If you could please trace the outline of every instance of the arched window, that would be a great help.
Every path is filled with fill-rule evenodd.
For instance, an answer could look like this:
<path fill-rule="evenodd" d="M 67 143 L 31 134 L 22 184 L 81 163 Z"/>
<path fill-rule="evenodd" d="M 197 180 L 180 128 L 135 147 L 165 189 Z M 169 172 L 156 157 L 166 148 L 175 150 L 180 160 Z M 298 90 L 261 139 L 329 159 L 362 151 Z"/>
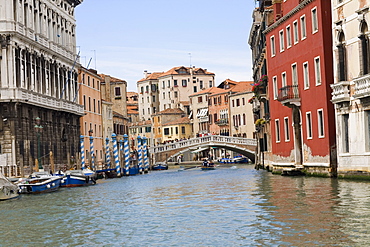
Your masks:
<path fill-rule="evenodd" d="M 346 73 L 347 64 L 346 57 L 345 39 L 344 33 L 342 32 L 340 32 L 338 38 L 337 50 L 338 54 L 338 65 L 337 63 L 338 69 L 338 81 L 346 81 L 347 78 Z"/>
<path fill-rule="evenodd" d="M 369 42 L 366 32 L 367 34 L 368 28 L 367 23 L 364 21 L 362 21 L 360 25 L 360 32 L 361 32 L 359 36 L 360 42 L 359 46 L 360 50 L 359 48 L 360 55 L 359 53 L 360 61 L 360 75 L 365 75 L 369 73 L 369 56 L 368 51 L 369 53 L 369 46 L 368 48 Z"/>

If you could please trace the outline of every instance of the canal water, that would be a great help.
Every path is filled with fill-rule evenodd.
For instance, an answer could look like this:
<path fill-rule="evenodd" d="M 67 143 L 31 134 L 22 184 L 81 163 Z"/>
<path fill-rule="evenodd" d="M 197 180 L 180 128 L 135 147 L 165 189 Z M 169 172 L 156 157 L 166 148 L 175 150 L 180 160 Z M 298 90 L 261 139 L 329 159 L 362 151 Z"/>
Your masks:
<path fill-rule="evenodd" d="M 57 192 L 39 195 L 24 195 L 18 200 L 0 202 L 0 246 L 368 246 L 370 241 L 370 183 L 310 177 L 284 177 L 272 174 L 262 170 L 254 170 L 253 166 L 245 165 L 236 169 L 222 168 L 212 171 L 188 170 L 180 172 L 176 170 L 159 171 L 144 175 L 107 180 L 101 180 L 94 187 L 62 189 Z"/>

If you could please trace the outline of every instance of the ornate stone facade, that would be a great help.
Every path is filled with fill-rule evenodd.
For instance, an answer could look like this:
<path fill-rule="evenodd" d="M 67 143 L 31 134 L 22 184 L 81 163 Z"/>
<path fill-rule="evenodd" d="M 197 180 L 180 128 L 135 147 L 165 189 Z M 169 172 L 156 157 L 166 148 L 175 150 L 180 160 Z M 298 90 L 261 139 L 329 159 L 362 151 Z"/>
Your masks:
<path fill-rule="evenodd" d="M 79 147 L 79 118 L 84 112 L 82 106 L 78 104 L 77 94 L 78 88 L 76 63 L 77 65 L 75 30 L 74 8 L 83 1 L 76 0 L 36 0 L 32 1 L 24 0 L 14 1 L 0 0 L 0 12 L 0 40 L 1 46 L 0 69 L 0 111 L 2 119 L 0 134 L 1 155 L 6 155 L 6 168 L 2 166 L 2 170 L 12 167 L 12 172 L 6 175 L 24 175 L 32 172 L 37 156 L 41 156 L 42 165 L 46 167 L 50 163 L 49 154 L 52 150 L 55 164 L 60 166 L 69 164 L 71 155 L 76 157 Z M 36 123 L 36 117 L 41 118 L 40 124 Z M 35 128 L 36 124 L 43 128 Z"/>

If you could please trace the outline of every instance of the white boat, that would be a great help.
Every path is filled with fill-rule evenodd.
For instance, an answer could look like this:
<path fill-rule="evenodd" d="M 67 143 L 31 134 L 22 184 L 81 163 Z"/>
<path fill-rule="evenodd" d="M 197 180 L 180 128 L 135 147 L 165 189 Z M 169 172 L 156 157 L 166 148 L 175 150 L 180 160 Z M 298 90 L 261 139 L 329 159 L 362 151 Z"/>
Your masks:
<path fill-rule="evenodd" d="M 0 201 L 5 200 L 13 199 L 18 197 L 19 196 L 18 192 L 18 188 L 16 185 L 12 183 L 0 172 Z"/>

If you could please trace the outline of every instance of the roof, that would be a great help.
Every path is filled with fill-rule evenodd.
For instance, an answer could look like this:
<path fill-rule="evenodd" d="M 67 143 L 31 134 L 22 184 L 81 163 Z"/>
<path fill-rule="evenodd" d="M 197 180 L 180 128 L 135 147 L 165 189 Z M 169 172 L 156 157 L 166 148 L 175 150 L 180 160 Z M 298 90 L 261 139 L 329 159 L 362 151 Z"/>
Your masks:
<path fill-rule="evenodd" d="M 180 101 L 180 103 L 184 106 L 189 106 L 190 105 L 190 101 Z"/>
<path fill-rule="evenodd" d="M 248 91 L 252 91 L 252 86 L 251 84 L 255 82 L 251 81 L 240 81 L 240 82 L 230 89 L 230 91 L 235 92 L 241 92 Z"/>
<path fill-rule="evenodd" d="M 184 74 L 190 74 L 190 70 L 192 69 L 193 70 L 193 74 L 199 74 L 214 75 L 214 73 L 210 72 L 207 71 L 207 69 L 186 67 L 184 66 L 178 66 L 180 67 L 176 67 L 172 68 L 166 72 L 165 72 L 159 77 L 163 77 L 169 75 L 177 75 L 182 74 L 181 71 L 185 71 L 186 73 Z"/>
<path fill-rule="evenodd" d="M 127 105 L 138 105 L 138 93 L 134 92 L 128 92 L 126 93 L 127 101 Z M 135 95 L 137 100 L 136 101 L 132 99 L 134 98 L 132 97 L 135 97 Z"/>
<path fill-rule="evenodd" d="M 179 114 L 185 114 L 185 112 L 179 108 L 168 108 L 164 110 L 157 113 L 156 115 L 164 115 Z"/>
<path fill-rule="evenodd" d="M 184 118 L 177 119 L 173 121 L 169 122 L 165 124 L 162 125 L 164 126 L 174 125 L 183 124 L 190 124 L 191 122 L 191 120 L 187 117 L 182 117 Z"/>
<path fill-rule="evenodd" d="M 131 127 L 139 126 L 150 125 L 152 124 L 151 120 L 144 120 L 146 121 L 142 121 L 133 123 L 129 123 L 128 126 Z"/>
<path fill-rule="evenodd" d="M 104 80 L 105 80 L 106 77 L 110 77 L 110 82 L 126 82 L 125 80 L 116 78 L 109 75 L 101 74 L 98 75 Z M 104 83 L 104 81 L 102 82 Z"/>
<path fill-rule="evenodd" d="M 193 94 L 189 95 L 189 97 L 197 96 L 198 95 L 207 94 L 218 93 L 225 92 L 225 90 L 221 88 L 215 87 L 210 87 L 212 88 L 208 88 Z"/>
<path fill-rule="evenodd" d="M 140 82 L 148 80 L 155 80 L 159 78 L 157 77 L 159 77 L 165 72 L 155 72 L 147 74 L 146 78 L 141 79 L 137 82 Z"/>

